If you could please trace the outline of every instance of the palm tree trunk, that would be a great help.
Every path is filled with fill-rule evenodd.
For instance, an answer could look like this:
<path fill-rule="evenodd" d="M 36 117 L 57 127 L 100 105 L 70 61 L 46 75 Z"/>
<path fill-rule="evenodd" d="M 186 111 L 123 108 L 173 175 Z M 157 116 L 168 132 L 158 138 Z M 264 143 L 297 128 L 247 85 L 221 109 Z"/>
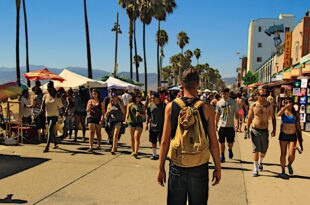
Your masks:
<path fill-rule="evenodd" d="M 146 52 L 146 47 L 145 43 L 146 39 L 145 32 L 146 28 L 146 24 L 144 22 L 143 25 L 143 44 L 144 60 L 144 67 L 145 83 L 144 81 L 145 85 L 145 96 L 147 96 L 147 89 L 148 85 L 147 78 L 147 67 Z"/>
<path fill-rule="evenodd" d="M 160 81 L 161 77 L 160 74 L 160 69 L 159 54 L 159 47 L 160 49 L 159 42 L 159 37 L 158 35 L 160 31 L 160 25 L 161 27 L 160 22 L 160 20 L 158 20 L 158 24 L 157 37 L 157 74 L 158 88 L 161 87 L 161 83 Z"/>
<path fill-rule="evenodd" d="M 88 78 L 91 78 L 91 80 L 93 76 L 92 75 L 92 71 L 91 54 L 90 40 L 89 33 L 89 27 L 88 22 L 87 9 L 86 0 L 84 0 L 84 15 L 85 23 L 86 39 L 87 56 L 88 68 Z"/>
<path fill-rule="evenodd" d="M 25 0 L 23 0 L 23 10 L 24 16 L 25 32 L 25 38 L 26 54 L 26 72 L 29 72 L 30 71 L 29 66 L 29 54 L 28 39 L 28 32 L 27 17 L 26 9 Z M 27 84 L 29 88 L 30 86 L 30 80 L 27 80 Z"/>
<path fill-rule="evenodd" d="M 19 47 L 19 37 L 20 21 L 20 0 L 16 0 L 16 80 L 18 85 L 21 85 L 20 72 L 20 64 Z"/>
<path fill-rule="evenodd" d="M 129 23 L 129 39 L 130 55 L 130 78 L 132 81 L 133 77 L 133 52 L 132 54 L 133 46 L 133 18 L 129 18 L 130 22 Z"/>
<path fill-rule="evenodd" d="M 136 20 L 134 20 L 133 27 L 134 27 L 133 30 L 134 34 L 133 32 L 134 38 L 134 44 L 135 56 L 137 56 L 137 49 L 136 34 Z M 136 72 L 136 81 L 139 82 L 139 69 L 138 62 L 135 62 Z"/>

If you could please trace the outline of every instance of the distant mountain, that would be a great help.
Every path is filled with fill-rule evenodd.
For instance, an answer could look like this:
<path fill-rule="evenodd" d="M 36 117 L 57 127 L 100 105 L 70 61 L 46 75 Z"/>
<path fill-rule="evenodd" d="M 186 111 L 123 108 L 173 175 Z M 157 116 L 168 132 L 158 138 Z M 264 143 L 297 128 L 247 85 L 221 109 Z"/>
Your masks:
<path fill-rule="evenodd" d="M 0 67 L 0 84 L 13 81 L 16 81 L 16 72 L 15 68 L 4 67 Z M 49 70 L 57 74 L 59 74 L 63 69 L 67 69 L 78 74 L 85 76 L 87 76 L 87 68 L 79 67 L 54 68 L 48 67 Z M 157 88 L 157 74 L 155 73 L 149 73 L 148 76 L 148 89 L 149 89 L 153 90 Z M 105 70 L 94 69 L 93 72 L 93 79 L 98 79 L 104 76 L 112 74 L 109 72 L 103 71 Z M 30 65 L 30 69 L 31 71 L 38 70 L 45 68 L 47 66 L 41 65 Z M 21 70 L 22 81 L 26 83 L 26 79 L 22 76 L 26 71 L 26 67 L 22 65 Z M 131 77 L 129 72 L 121 72 L 120 71 L 119 76 L 127 77 L 127 78 Z M 144 73 L 140 73 L 139 76 L 140 82 L 144 83 Z M 133 75 L 135 80 L 135 72 Z"/>
<path fill-rule="evenodd" d="M 234 84 L 236 82 L 236 78 L 234 77 L 226 77 L 228 78 L 223 78 L 223 79 L 227 86 Z"/>

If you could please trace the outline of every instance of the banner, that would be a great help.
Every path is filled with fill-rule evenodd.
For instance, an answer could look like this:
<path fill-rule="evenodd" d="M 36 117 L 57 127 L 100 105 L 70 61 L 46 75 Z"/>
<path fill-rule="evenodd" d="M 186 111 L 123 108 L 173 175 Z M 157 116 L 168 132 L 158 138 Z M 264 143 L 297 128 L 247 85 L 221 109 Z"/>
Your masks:
<path fill-rule="evenodd" d="M 292 37 L 292 33 L 290 32 L 286 32 L 285 35 L 285 44 L 284 61 L 284 68 L 290 68 L 291 66 L 291 46 L 292 42 L 291 42 Z"/>

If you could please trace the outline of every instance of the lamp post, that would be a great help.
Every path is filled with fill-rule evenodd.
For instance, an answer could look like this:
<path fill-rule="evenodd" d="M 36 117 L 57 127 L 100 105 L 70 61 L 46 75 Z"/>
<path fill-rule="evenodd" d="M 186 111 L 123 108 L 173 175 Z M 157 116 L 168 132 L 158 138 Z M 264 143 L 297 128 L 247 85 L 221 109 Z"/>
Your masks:
<path fill-rule="evenodd" d="M 118 69 L 117 57 L 118 45 L 118 34 L 121 34 L 122 32 L 120 28 L 118 17 L 119 15 L 117 11 L 116 20 L 116 21 L 113 28 L 112 27 L 112 32 L 115 32 L 116 34 L 115 50 L 115 55 L 114 68 L 114 72 L 113 76 L 116 77 L 117 77 Z"/>

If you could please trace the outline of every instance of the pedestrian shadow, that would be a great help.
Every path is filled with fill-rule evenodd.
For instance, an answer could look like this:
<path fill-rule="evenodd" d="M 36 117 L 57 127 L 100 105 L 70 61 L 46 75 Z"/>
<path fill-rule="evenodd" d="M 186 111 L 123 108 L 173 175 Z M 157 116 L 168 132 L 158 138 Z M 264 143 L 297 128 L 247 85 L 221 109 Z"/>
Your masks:
<path fill-rule="evenodd" d="M 299 179 L 310 180 L 310 177 L 309 176 L 295 175 L 291 175 L 290 174 L 289 179 L 293 178 L 292 179 L 296 178 L 294 179 Z M 267 170 L 264 172 L 267 172 L 272 174 L 274 175 L 263 175 L 261 176 L 267 177 L 282 178 L 278 175 L 281 174 L 273 171 Z"/>
<path fill-rule="evenodd" d="M 221 169 L 223 170 L 227 170 L 242 171 L 251 171 L 253 170 L 245 168 L 231 167 L 226 167 L 222 166 Z M 215 169 L 215 167 L 216 166 L 212 165 L 208 167 L 211 169 Z"/>
<path fill-rule="evenodd" d="M 42 158 L 23 157 L 16 155 L 8 155 L 0 154 L 0 162 L 1 166 L 0 173 L 0 179 L 1 179 L 14 175 L 18 173 L 26 170 L 41 164 L 49 160 L 50 159 Z"/>
<path fill-rule="evenodd" d="M 1 199 L 0 197 L 0 203 L 5 203 L 20 204 L 24 204 L 28 202 L 27 200 L 17 199 L 11 199 L 13 198 L 13 194 L 8 194 L 5 198 Z"/>
<path fill-rule="evenodd" d="M 70 150 L 62 148 L 57 149 L 62 151 L 56 151 L 54 152 L 63 153 L 69 153 L 74 156 L 74 155 L 81 154 L 85 154 L 90 155 L 88 154 L 93 155 L 103 155 L 105 154 L 96 151 L 90 152 L 80 151 Z"/>
<path fill-rule="evenodd" d="M 229 163 L 236 163 L 240 164 L 238 163 L 245 164 L 251 164 L 252 166 L 253 162 L 241 160 L 239 159 L 234 159 Z M 263 163 L 263 165 L 270 166 L 280 166 L 280 164 L 270 163 Z"/>

